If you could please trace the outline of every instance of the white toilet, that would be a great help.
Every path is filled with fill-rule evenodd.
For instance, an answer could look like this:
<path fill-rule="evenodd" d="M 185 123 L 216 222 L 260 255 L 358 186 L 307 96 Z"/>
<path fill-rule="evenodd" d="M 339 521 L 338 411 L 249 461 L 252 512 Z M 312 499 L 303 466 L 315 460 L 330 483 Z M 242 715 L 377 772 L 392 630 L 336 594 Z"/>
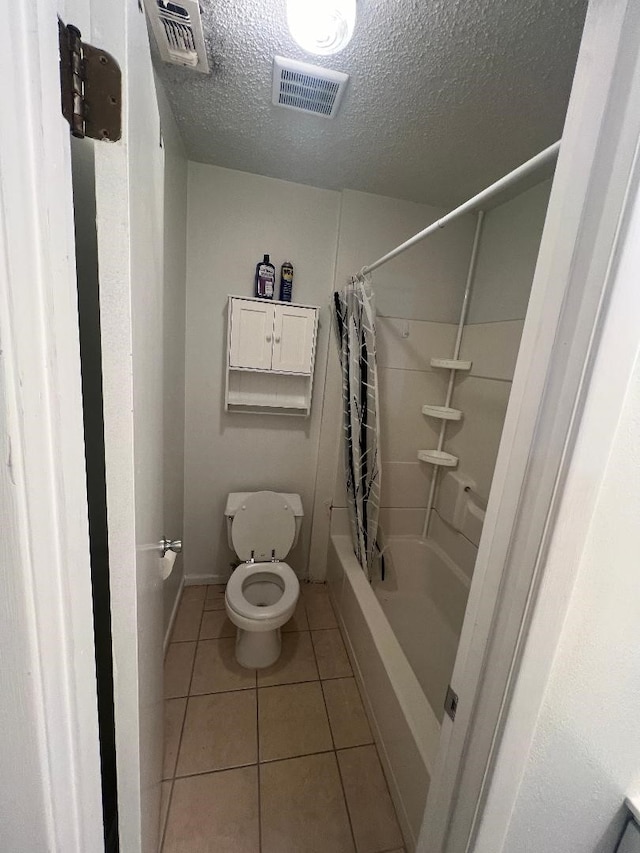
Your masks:
<path fill-rule="evenodd" d="M 229 545 L 243 562 L 233 572 L 226 586 L 225 605 L 228 617 L 237 628 L 236 643 L 236 660 L 243 666 L 249 668 L 262 668 L 270 666 L 278 659 L 281 649 L 281 628 L 293 615 L 300 593 L 299 581 L 291 567 L 283 561 L 298 539 L 303 515 L 302 503 L 299 495 L 261 491 L 229 494 L 225 511 Z"/>

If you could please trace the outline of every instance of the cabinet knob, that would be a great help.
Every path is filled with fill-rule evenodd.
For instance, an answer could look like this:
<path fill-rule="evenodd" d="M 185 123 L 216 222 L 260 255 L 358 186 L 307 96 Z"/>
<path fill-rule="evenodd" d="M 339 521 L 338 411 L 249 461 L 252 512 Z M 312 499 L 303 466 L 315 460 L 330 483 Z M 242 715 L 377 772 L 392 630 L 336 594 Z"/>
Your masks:
<path fill-rule="evenodd" d="M 280 337 L 278 336 L 275 337 L 275 342 L 278 343 L 280 342 Z"/>
<path fill-rule="evenodd" d="M 271 335 L 267 335 L 266 337 L 266 341 L 269 342 L 271 342 Z"/>

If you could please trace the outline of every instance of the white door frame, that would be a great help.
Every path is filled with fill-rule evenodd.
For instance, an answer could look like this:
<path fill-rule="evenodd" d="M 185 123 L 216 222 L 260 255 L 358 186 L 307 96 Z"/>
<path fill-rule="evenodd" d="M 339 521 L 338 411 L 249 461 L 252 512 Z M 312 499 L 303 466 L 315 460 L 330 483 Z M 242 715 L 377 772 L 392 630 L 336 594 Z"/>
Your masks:
<path fill-rule="evenodd" d="M 438 762 L 431 784 L 418 850 L 431 853 L 472 849 L 498 747 L 510 710 L 510 701 L 540 584 L 546 555 L 580 419 L 614 267 L 625 221 L 628 190 L 637 176 L 637 147 L 640 136 L 640 70 L 637 63 L 640 40 L 640 8 L 634 0 L 592 0 L 589 8 L 525 325 L 467 612 L 451 684 L 460 696 L 455 725 L 445 716 Z M 587 485 L 585 507 L 596 498 L 596 482 Z"/>
<path fill-rule="evenodd" d="M 3 766 L 14 792 L 0 804 L 0 847 L 7 850 L 32 849 L 85 853 L 104 850 L 103 833 L 87 511 L 68 127 L 60 114 L 57 14 L 63 11 L 63 0 L 35 0 L 15 5 L 10 26 L 0 31 L 0 65 L 3 82 L 3 108 L 0 112 L 0 435 L 3 450 L 0 471 L 0 506 L 3 516 L 0 612 L 3 666 L 0 711 Z"/>

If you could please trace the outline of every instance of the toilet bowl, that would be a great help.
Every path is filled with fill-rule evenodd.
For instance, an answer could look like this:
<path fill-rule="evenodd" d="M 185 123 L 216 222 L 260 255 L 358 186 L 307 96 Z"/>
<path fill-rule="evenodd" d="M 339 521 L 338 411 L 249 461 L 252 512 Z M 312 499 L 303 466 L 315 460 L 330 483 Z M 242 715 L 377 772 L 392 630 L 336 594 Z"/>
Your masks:
<path fill-rule="evenodd" d="M 300 496 L 265 491 L 253 493 L 232 493 L 228 498 L 226 512 L 230 544 L 243 562 L 234 570 L 227 584 L 225 594 L 225 609 L 230 620 L 236 627 L 236 659 L 241 666 L 249 668 L 265 668 L 275 663 L 281 652 L 281 628 L 293 615 L 300 593 L 299 581 L 294 571 L 283 559 L 297 540 L 302 516 Z"/>

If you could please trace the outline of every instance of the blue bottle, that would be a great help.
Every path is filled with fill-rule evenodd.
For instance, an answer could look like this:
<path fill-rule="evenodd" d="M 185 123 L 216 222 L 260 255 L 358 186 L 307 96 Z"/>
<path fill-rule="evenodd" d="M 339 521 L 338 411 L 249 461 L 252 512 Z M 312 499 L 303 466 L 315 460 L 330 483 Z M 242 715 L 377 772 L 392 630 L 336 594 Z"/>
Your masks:
<path fill-rule="evenodd" d="M 294 272 L 293 266 L 290 261 L 285 261 L 282 265 L 281 270 L 280 291 L 279 300 L 291 302 L 292 300 L 293 272 Z"/>

